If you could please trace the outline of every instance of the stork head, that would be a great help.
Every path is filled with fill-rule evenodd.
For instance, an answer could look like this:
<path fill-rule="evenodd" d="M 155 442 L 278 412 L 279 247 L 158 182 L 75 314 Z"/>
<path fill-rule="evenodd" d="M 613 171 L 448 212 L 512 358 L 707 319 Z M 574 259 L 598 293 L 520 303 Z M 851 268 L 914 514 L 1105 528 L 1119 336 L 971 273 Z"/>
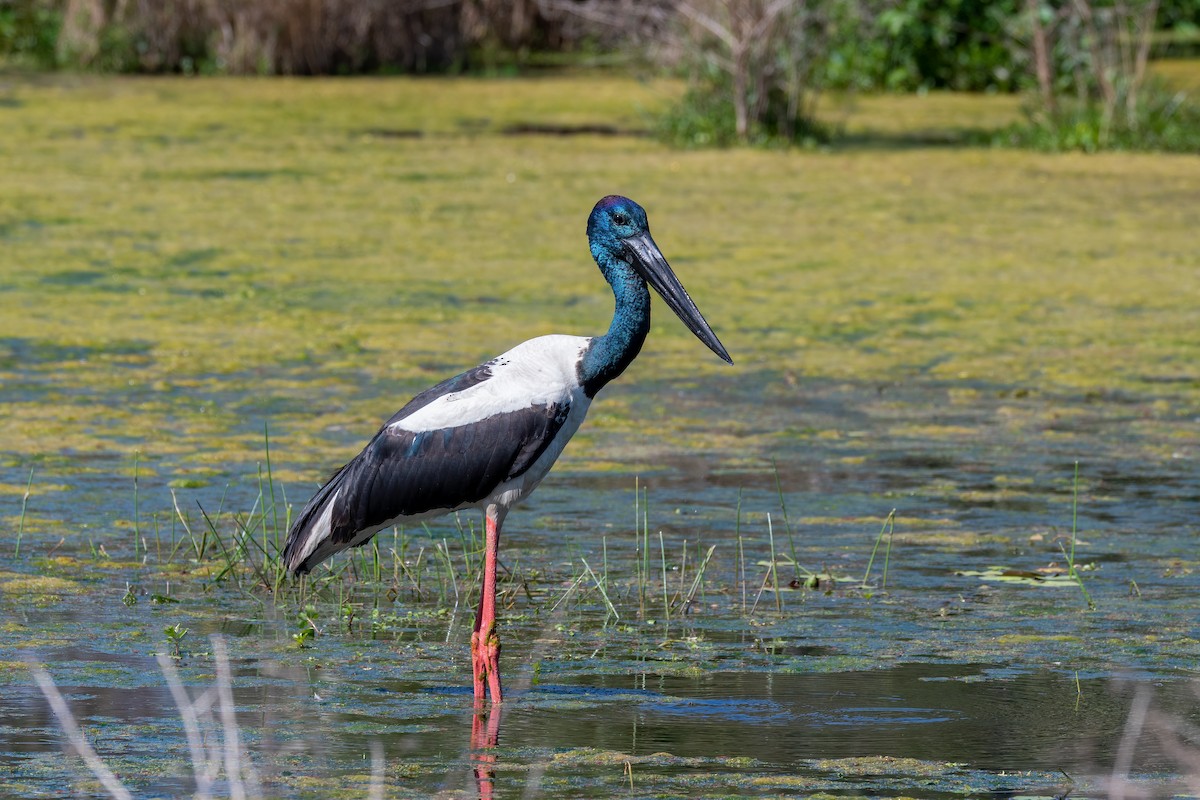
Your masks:
<path fill-rule="evenodd" d="M 643 233 L 649 234 L 649 226 L 645 210 L 633 200 L 617 195 L 610 195 L 597 202 L 588 220 L 587 233 L 590 243 L 609 243 L 613 240 L 617 240 Z"/>
<path fill-rule="evenodd" d="M 680 282 L 651 236 L 645 209 L 626 197 L 611 195 L 601 199 L 594 207 L 588 221 L 587 231 L 591 252 L 610 283 L 622 277 L 619 272 L 631 273 L 651 286 L 700 341 L 725 361 L 732 364 L 732 359 Z"/>

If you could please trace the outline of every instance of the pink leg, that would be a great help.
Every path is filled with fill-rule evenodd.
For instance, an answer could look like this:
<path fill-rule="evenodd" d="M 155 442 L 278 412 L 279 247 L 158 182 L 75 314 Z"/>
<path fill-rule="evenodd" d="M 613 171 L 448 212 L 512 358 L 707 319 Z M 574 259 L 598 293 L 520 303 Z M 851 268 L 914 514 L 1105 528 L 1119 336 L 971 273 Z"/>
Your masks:
<path fill-rule="evenodd" d="M 485 513 L 485 558 L 482 592 L 471 642 L 473 671 L 474 698 L 477 706 L 482 704 L 485 698 L 485 682 L 493 703 L 502 703 L 502 695 L 499 668 L 500 643 L 496 627 L 496 596 L 497 556 L 500 528 L 504 514 L 503 510 L 490 506 Z"/>

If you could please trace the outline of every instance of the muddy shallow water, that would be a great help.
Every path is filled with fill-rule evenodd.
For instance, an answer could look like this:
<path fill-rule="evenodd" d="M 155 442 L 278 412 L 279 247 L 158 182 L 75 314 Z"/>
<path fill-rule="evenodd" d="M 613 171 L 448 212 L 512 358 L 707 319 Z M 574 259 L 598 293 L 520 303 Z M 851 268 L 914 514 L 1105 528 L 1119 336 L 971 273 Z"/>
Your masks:
<path fill-rule="evenodd" d="M 977 665 L 904 665 L 880 670 L 821 674 L 715 673 L 693 678 L 637 674 L 541 685 L 518 694 L 504 707 L 493 752 L 497 796 L 769 796 L 820 791 L 932 797 L 993 793 L 1050 796 L 1068 784 L 1061 769 L 1086 782 L 1081 770 L 1115 759 L 1132 688 L 1098 679 L 1075 681 L 1045 669 L 1027 672 Z M 459 687 L 404 679 L 401 669 L 383 665 L 348 684 L 307 680 L 303 670 L 260 662 L 237 669 L 242 730 L 269 782 L 277 787 L 301 782 L 285 795 L 317 796 L 361 776 L 363 757 L 378 740 L 390 760 L 389 789 L 396 796 L 423 796 L 447 789 L 475 793 L 468 747 L 470 697 Z M 169 714 L 171 700 L 163 689 L 95 688 L 72 690 L 72 703 L 90 720 L 99 747 L 122 753 L 115 759 L 147 794 L 177 793 L 188 786 L 176 776 L 180 730 Z M 1 704 L 6 717 L 33 709 L 21 735 L 9 736 L 6 765 L 29 796 L 57 796 L 51 787 L 62 778 L 62 756 L 45 746 L 58 735 L 33 693 L 22 691 Z M 1163 780 L 1177 765 L 1152 742 L 1136 750 L 1141 780 Z M 1195 701 L 1194 693 L 1179 682 L 1154 683 L 1153 702 L 1168 707 Z M 626 763 L 633 765 L 635 790 L 626 787 Z"/>
<path fill-rule="evenodd" d="M 658 467 L 628 472 L 567 461 L 509 521 L 502 546 L 503 666 L 511 695 L 491 739 L 472 738 L 467 647 L 472 608 L 470 516 L 462 515 L 467 538 L 450 522 L 382 537 L 386 579 L 354 581 L 310 599 L 321 633 L 303 648 L 296 643 L 298 600 L 212 579 L 192 558 L 165 555 L 183 535 L 164 508 L 173 457 L 145 458 L 137 499 L 147 551 L 132 549 L 132 483 L 126 456 L 38 464 L 35 480 L 65 488 L 36 495 L 22 558 L 0 562 L 8 620 L 0 636 L 9 691 L 0 703 L 0 746 L 13 797 L 75 796 L 93 791 L 19 660 L 33 656 L 48 665 L 98 749 L 141 795 L 174 795 L 191 790 L 179 719 L 151 653 L 170 651 L 162 627 L 183 624 L 180 667 L 195 692 L 213 680 L 212 633 L 229 640 L 242 736 L 271 796 L 366 796 L 372 741 L 382 742 L 389 796 L 484 796 L 471 751 L 488 753 L 489 790 L 498 797 L 891 795 L 916 796 L 1101 794 L 1114 764 L 1127 757 L 1133 779 L 1153 793 L 1172 795 L 1195 766 L 1168 745 L 1170 723 L 1197 723 L 1196 520 L 1200 489 L 1191 442 L 1176 439 L 1167 453 L 1154 429 L 1138 433 L 1147 403 L 1131 398 L 1017 396 L 1002 389 L 880 386 L 801 385 L 764 380 L 747 389 L 721 381 L 710 394 L 644 383 L 620 390 L 633 415 L 654 416 L 665 400 L 696 429 L 604 442 L 604 451 Z M 259 493 L 257 469 L 174 490 L 181 503 L 248 511 Z M 443 541 L 456 564 L 459 605 L 430 562 L 413 558 Z M 704 426 L 732 419 L 743 449 L 702 447 Z M 1094 611 L 1076 584 L 1061 577 L 1077 501 L 1076 556 Z M 865 584 L 862 580 L 885 518 L 895 508 L 894 534 L 883 583 L 884 538 Z M 1136 693 L 1146 691 L 1151 715 L 1133 740 L 1124 731 Z M 424 570 L 422 588 L 395 576 L 391 547 Z M 591 579 L 581 579 L 583 560 L 605 579 L 615 619 Z M 779 562 L 779 602 L 767 567 L 772 535 Z M 637 512 L 650 527 L 635 534 L 634 480 L 646 492 Z M 23 464 L 6 464 L 4 482 L 20 483 Z M 767 437 L 799 417 L 811 427 Z M 814 589 L 801 587 L 806 570 L 823 575 Z M 694 593 L 698 562 L 716 544 Z M 97 515 L 124 521 L 117 527 L 96 524 Z M 62 528 L 83 534 L 59 544 Z M 290 499 L 303 491 L 280 482 Z"/>

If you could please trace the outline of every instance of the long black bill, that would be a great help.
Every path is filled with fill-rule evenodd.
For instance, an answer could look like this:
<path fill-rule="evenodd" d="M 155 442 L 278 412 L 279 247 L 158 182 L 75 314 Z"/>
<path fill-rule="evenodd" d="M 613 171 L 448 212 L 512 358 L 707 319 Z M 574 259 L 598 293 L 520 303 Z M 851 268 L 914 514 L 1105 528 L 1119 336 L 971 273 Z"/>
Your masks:
<path fill-rule="evenodd" d="M 701 342 L 729 364 L 733 364 L 732 359 L 674 273 L 650 234 L 646 232 L 623 240 L 634 256 L 633 266 Z"/>

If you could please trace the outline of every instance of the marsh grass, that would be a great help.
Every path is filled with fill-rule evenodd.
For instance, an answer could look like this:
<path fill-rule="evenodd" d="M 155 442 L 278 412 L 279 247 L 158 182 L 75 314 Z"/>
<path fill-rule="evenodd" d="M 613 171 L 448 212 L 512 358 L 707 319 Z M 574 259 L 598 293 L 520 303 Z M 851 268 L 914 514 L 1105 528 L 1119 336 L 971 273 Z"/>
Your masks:
<path fill-rule="evenodd" d="M 172 518 L 183 536 L 172 536 L 172 547 L 160 561 L 164 567 L 183 559 L 199 567 L 204 584 L 213 588 L 226 586 L 259 603 L 281 607 L 295 622 L 290 635 L 297 647 L 309 648 L 334 625 L 350 636 L 384 627 L 398 605 L 447 613 L 450 620 L 473 610 L 478 601 L 483 542 L 477 524 L 459 514 L 449 518 L 448 526 L 423 523 L 419 529 L 393 528 L 298 579 L 289 578 L 280 558 L 291 508 L 276 508 L 288 494 L 275 478 L 272 460 L 266 453 L 254 479 L 258 490 L 248 511 L 225 510 L 224 500 L 211 512 L 198 503 L 195 515 L 184 513 L 178 494 L 172 489 Z M 789 591 L 817 588 L 825 576 L 799 566 L 793 558 L 779 552 L 773 513 L 765 512 L 762 530 L 750 537 L 744 527 L 741 490 L 731 511 L 735 547 L 723 548 L 684 537 L 672 544 L 662 529 L 652 543 L 653 517 L 648 488 L 636 477 L 633 486 L 636 529 L 630 552 L 614 553 L 606 535 L 599 541 L 600 570 L 583 551 L 572 559 L 572 574 L 557 589 L 555 571 L 544 564 L 532 569 L 502 565 L 497 600 L 508 611 L 520 606 L 532 612 L 583 614 L 572 625 L 605 627 L 635 620 L 657 624 L 661 636 L 670 640 L 674 621 L 686 621 L 699 601 L 713 596 L 748 618 L 757 613 L 763 593 L 773 594 L 775 614 L 785 613 L 784 595 Z M 762 579 L 751 606 L 747 558 L 763 568 Z M 804 581 L 781 578 L 780 568 L 808 576 Z M 777 482 L 777 498 L 783 508 L 782 484 Z M 614 574 L 613 559 L 623 567 Z M 795 552 L 793 533 L 787 546 Z M 264 436 L 264 450 L 270 447 L 269 437 Z M 668 556 L 678 546 L 678 559 Z M 593 608 L 600 616 L 589 622 Z"/>
<path fill-rule="evenodd" d="M 281 557 L 292 514 L 286 487 L 276 478 L 269 431 L 263 430 L 263 457 L 252 478 L 256 491 L 247 510 L 226 509 L 228 486 L 211 510 L 196 500 L 194 512 L 186 512 L 178 490 L 170 488 L 171 511 L 146 514 L 141 498 L 135 503 L 136 513 L 154 521 L 158 545 L 152 553 L 135 526 L 130 547 L 142 566 L 194 571 L 197 578 L 175 577 L 176 583 L 197 584 L 206 592 L 224 587 L 256 603 L 282 608 L 293 644 L 305 650 L 316 645 L 319 638 L 337 629 L 350 637 L 387 629 L 403 606 L 449 615 L 451 636 L 459 613 L 472 612 L 478 602 L 483 543 L 480 529 L 470 516 L 456 514 L 439 524 L 422 523 L 419 529 L 392 528 L 297 580 L 288 576 Z M 749 620 L 758 613 L 764 593 L 772 595 L 775 616 L 785 615 L 787 593 L 819 589 L 832 592 L 838 579 L 827 570 L 817 573 L 798 564 L 795 529 L 786 521 L 787 543 L 778 541 L 774 511 L 765 511 L 752 531 L 746 530 L 743 492 L 739 489 L 730 510 L 731 546 L 707 545 L 685 534 L 672 543 L 663 529 L 655 530 L 648 486 L 637 476 L 633 486 L 635 534 L 629 551 L 611 547 L 608 535 L 599 540 L 600 570 L 585 550 L 573 556 L 570 575 L 561 577 L 548 565 L 509 567 L 503 559 L 497 596 L 502 609 L 537 613 L 571 612 L 571 625 L 582 628 L 639 622 L 656 625 L 662 639 L 671 640 L 674 622 L 687 622 L 699 600 L 715 599 L 714 609 L 733 610 Z M 893 509 L 876 538 L 859 588 L 867 588 L 880 546 L 884 547 L 882 588 L 886 587 L 895 514 Z M 787 504 L 777 464 L 771 464 L 777 509 L 786 519 Z M 178 623 L 165 629 L 177 657 L 187 629 Z M 165 590 L 151 593 L 154 604 L 179 603 L 168 580 Z M 133 606 L 147 591 L 128 580 L 125 600 Z M 102 544 L 90 543 L 95 561 L 112 560 Z M 158 530 L 161 519 L 172 521 L 166 549 Z M 761 576 L 748 574 L 747 560 L 762 568 Z M 797 577 L 789 579 L 780 575 L 781 568 Z M 759 582 L 751 603 L 752 579 Z"/>
<path fill-rule="evenodd" d="M 369 625 L 372 616 L 363 609 L 380 609 L 399 600 L 405 591 L 409 600 L 455 611 L 475 603 L 483 542 L 476 526 L 456 515 L 452 519 L 454 540 L 423 524 L 421 537 L 399 527 L 377 535 L 369 543 L 299 579 L 289 577 L 282 556 L 291 514 L 285 487 L 275 478 L 269 436 L 263 435 L 264 458 L 256 473 L 257 493 L 248 511 L 224 509 L 225 498 L 211 511 L 197 501 L 195 517 L 182 509 L 177 492 L 171 489 L 173 520 L 171 548 L 160 562 L 165 567 L 182 560 L 205 567 L 206 584 L 213 587 L 227 585 L 255 601 L 299 609 L 298 626 L 293 638 L 300 647 L 307 647 L 323 629 L 317 622 L 318 616 L 337 617 L 353 632 L 356 624 Z M 320 613 L 316 604 L 330 604 L 336 611 Z M 504 588 L 513 593 L 518 589 L 509 584 Z M 175 523 L 183 535 L 175 538 Z"/>

